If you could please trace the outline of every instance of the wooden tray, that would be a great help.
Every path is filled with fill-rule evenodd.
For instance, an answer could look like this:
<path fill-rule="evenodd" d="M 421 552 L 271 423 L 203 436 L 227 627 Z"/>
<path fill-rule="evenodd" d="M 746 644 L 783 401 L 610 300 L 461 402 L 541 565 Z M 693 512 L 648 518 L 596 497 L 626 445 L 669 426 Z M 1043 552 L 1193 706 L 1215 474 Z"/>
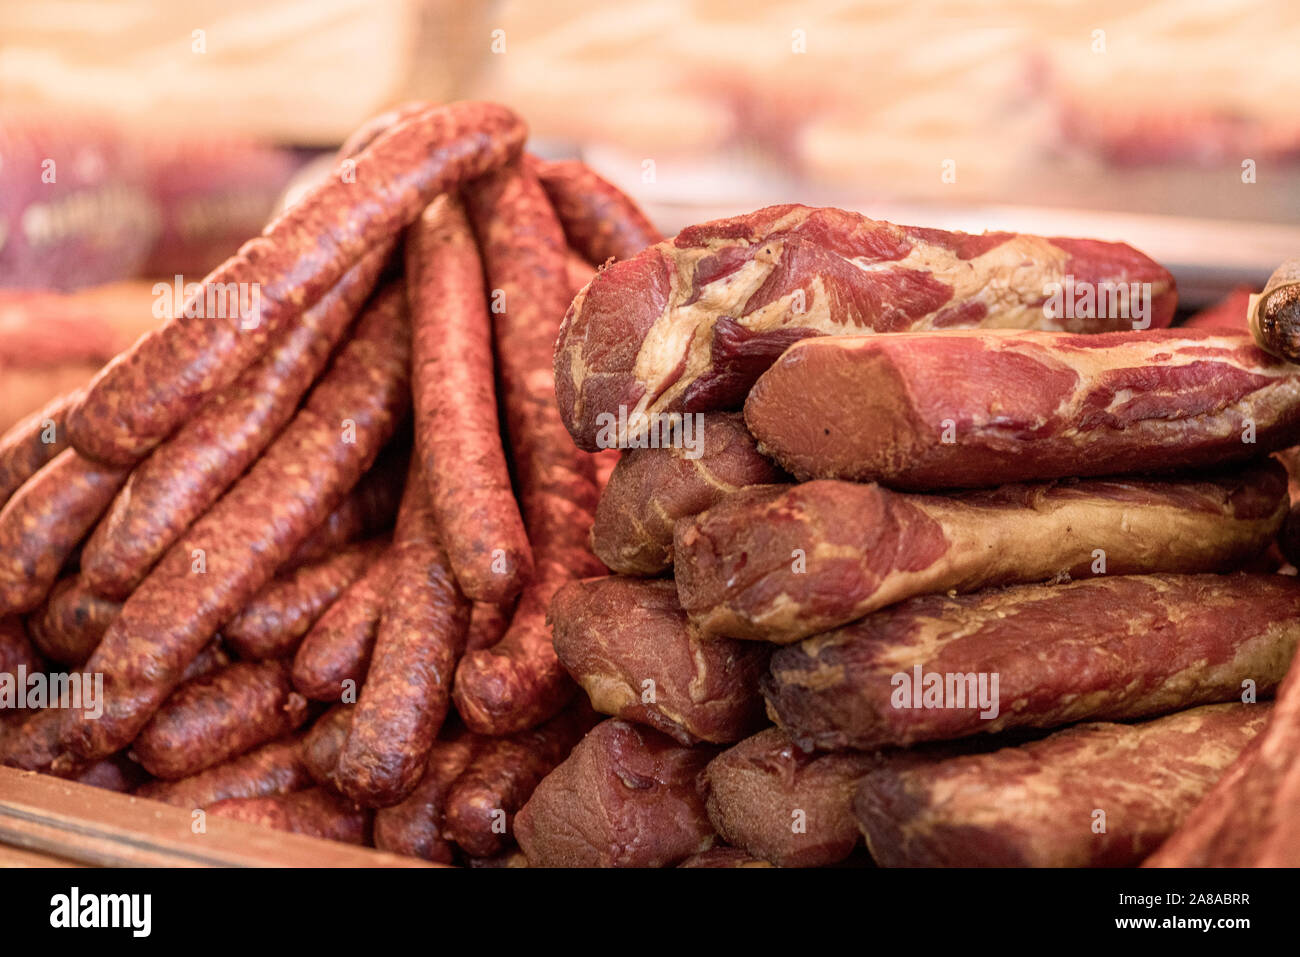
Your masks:
<path fill-rule="evenodd" d="M 0 767 L 0 867 L 67 866 L 193 867 L 394 867 L 433 866 L 415 859 L 339 843 L 272 830 L 244 822 L 206 816 L 206 833 L 194 834 L 189 810 L 38 774 Z"/>

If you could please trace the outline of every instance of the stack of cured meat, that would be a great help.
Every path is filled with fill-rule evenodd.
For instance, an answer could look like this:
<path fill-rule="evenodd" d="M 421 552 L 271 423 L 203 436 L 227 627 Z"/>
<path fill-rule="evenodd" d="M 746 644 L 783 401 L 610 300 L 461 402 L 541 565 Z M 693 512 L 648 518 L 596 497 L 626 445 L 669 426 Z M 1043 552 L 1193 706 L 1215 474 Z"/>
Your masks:
<path fill-rule="evenodd" d="M 616 575 L 566 584 L 551 607 L 557 653 L 600 711 L 610 714 L 539 787 L 516 821 L 520 844 L 534 864 L 831 864 L 851 858 L 861 839 L 878 865 L 1135 865 L 1154 853 L 1159 863 L 1297 863 L 1295 752 L 1300 677 L 1272 703 L 1300 637 L 1300 582 L 1280 573 L 1275 541 L 1288 509 L 1287 472 L 1268 455 L 1300 442 L 1300 369 L 1259 351 L 1245 331 L 1169 330 L 1176 291 L 1164 269 L 1125 245 L 1008 234 L 974 236 L 892 226 L 835 210 L 779 207 L 692 228 L 602 272 L 574 299 L 556 349 L 560 410 L 578 446 L 625 448 L 596 510 L 593 550 Z"/>

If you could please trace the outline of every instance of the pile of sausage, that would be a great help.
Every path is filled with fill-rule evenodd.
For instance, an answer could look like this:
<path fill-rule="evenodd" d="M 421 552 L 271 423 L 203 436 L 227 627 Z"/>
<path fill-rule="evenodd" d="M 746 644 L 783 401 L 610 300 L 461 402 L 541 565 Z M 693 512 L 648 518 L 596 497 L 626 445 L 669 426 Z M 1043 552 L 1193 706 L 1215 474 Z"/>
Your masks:
<path fill-rule="evenodd" d="M 696 227 L 601 271 L 571 304 L 555 353 L 560 412 L 580 448 L 624 447 L 596 508 L 592 548 L 614 574 L 565 584 L 550 606 L 557 654 L 606 720 L 540 785 L 514 822 L 528 861 L 544 865 L 826 866 L 867 859 L 883 866 L 1068 866 L 1300 864 L 1300 667 L 1286 677 L 1300 634 L 1300 582 L 1286 564 L 1300 559 L 1281 530 L 1291 507 L 1285 450 L 1300 443 L 1300 368 L 1266 354 L 1240 332 L 1170 329 L 1175 291 L 1165 270 L 1125 245 L 1002 234 L 971 236 L 891 226 L 837 210 L 779 207 Z M 1064 319 L 1045 305 L 1046 289 L 1063 277 L 1149 289 L 1151 309 L 1140 323 L 1104 316 Z"/>
<path fill-rule="evenodd" d="M 1287 470 L 1268 456 L 1300 443 L 1300 369 L 1260 352 L 1245 333 L 1169 330 L 1177 295 L 1168 272 L 1125 244 L 1001 233 L 978 236 L 890 225 L 838 210 L 783 206 L 691 228 L 665 242 L 629 200 L 578 162 L 544 162 L 524 152 L 524 122 L 496 104 L 408 105 L 369 122 L 342 147 L 336 168 L 190 292 L 182 309 L 80 388 L 0 437 L 0 678 L 69 672 L 103 678 L 102 700 L 0 712 L 0 762 L 210 813 L 446 863 L 551 866 L 828 866 L 869 857 L 881 865 L 974 864 L 1296 863 L 1300 855 L 1300 675 L 1282 683 L 1300 634 L 1300 586 L 1276 544 L 1290 507 Z M 1078 282 L 1144 292 L 1140 314 L 1060 312 L 1046 303 L 1047 285 Z"/>
<path fill-rule="evenodd" d="M 575 449 L 558 414 L 552 378 L 553 346 L 567 305 L 599 265 L 659 240 L 653 228 L 627 198 L 578 162 L 545 162 L 524 153 L 525 124 L 507 108 L 485 103 L 409 104 L 366 125 L 341 149 L 337 168 L 188 293 L 177 315 L 104 368 L 88 385 L 22 421 L 0 440 L 0 666 L 10 685 L 35 686 L 30 676 L 68 672 L 104 683 L 98 707 L 72 694 L 45 707 L 0 711 L 0 762 L 204 811 L 443 862 L 494 858 L 511 846 L 510 823 L 538 780 L 563 759 L 596 718 L 555 658 L 545 617 L 552 593 L 566 581 L 605 571 L 586 545 L 600 477 L 613 462 Z"/>

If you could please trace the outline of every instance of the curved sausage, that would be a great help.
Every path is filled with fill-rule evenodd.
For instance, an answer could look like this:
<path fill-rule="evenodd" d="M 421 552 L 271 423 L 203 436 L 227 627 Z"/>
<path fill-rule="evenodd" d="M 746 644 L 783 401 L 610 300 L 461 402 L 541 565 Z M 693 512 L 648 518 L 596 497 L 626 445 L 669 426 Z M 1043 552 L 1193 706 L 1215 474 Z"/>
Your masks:
<path fill-rule="evenodd" d="M 13 494 L 0 513 L 0 615 L 33 610 L 45 599 L 68 558 L 112 500 L 130 473 L 130 468 L 99 465 L 70 448 L 56 455 Z"/>
<path fill-rule="evenodd" d="M 317 784 L 337 790 L 336 775 L 338 761 L 351 727 L 355 707 L 351 705 L 336 705 L 318 719 L 304 735 L 301 746 L 301 758 L 311 777 Z"/>
<path fill-rule="evenodd" d="M 342 547 L 376 535 L 391 528 L 399 504 L 403 478 L 408 469 L 409 449 L 400 438 L 381 453 L 375 464 L 362 478 L 342 502 L 300 545 L 280 571 L 290 571 L 302 565 L 329 557 Z"/>
<path fill-rule="evenodd" d="M 369 669 L 338 766 L 337 779 L 340 790 L 355 801 L 373 807 L 391 806 L 403 800 L 417 785 L 424 771 L 426 756 L 450 708 L 452 677 L 466 638 L 471 603 L 460 593 L 439 540 L 429 494 L 417 468 L 412 466 L 394 536 L 392 575 Z"/>
<path fill-rule="evenodd" d="M 85 662 L 97 646 L 103 634 L 121 609 L 121 603 L 100 596 L 91 589 L 80 575 L 69 575 L 59 581 L 52 590 L 44 605 L 29 617 L 28 625 L 32 639 L 46 657 L 62 664 L 77 666 Z"/>
<path fill-rule="evenodd" d="M 301 744 L 298 738 L 287 738 L 265 744 L 246 753 L 187 777 L 170 781 L 152 780 L 136 788 L 135 795 L 185 808 L 202 808 L 228 798 L 259 797 L 287 793 L 311 787 L 314 782 L 301 757 Z"/>
<path fill-rule="evenodd" d="M 513 820 L 539 783 L 568 756 L 574 746 L 599 720 L 599 716 L 584 702 L 579 702 L 537 728 L 504 737 L 484 738 L 474 755 L 445 796 L 442 834 L 472 857 L 491 857 L 505 849 L 511 839 Z"/>
<path fill-rule="evenodd" d="M 286 667 L 281 662 L 238 662 L 182 685 L 168 698 L 135 740 L 132 753 L 148 771 L 159 778 L 174 779 L 187 777 L 297 729 L 307 718 L 307 701 L 291 689 Z"/>
<path fill-rule="evenodd" d="M 372 812 L 356 808 L 324 788 L 313 788 L 279 795 L 227 798 L 208 805 L 207 811 L 215 816 L 243 821 L 278 830 L 347 843 L 364 845 L 370 842 Z"/>
<path fill-rule="evenodd" d="M 475 602 L 472 608 L 466 643 L 466 652 L 490 647 L 496 644 L 504 635 L 509 626 L 514 610 L 514 602 L 502 605 L 480 602 Z"/>
<path fill-rule="evenodd" d="M 566 243 L 554 212 L 537 179 L 516 163 L 475 182 L 465 193 L 470 216 L 483 253 L 487 282 L 505 307 L 493 319 L 507 426 L 523 513 L 534 557 L 535 579 L 524 589 L 508 632 L 495 647 L 466 654 L 457 670 L 454 693 L 457 709 L 469 729 L 498 736 L 531 727 L 558 713 L 572 694 L 573 685 L 555 655 L 544 616 L 554 591 L 567 579 L 602 573 L 602 567 L 585 544 L 596 500 L 592 461 L 571 444 L 556 408 L 550 361 L 552 347 L 568 298 L 565 274 Z"/>
<path fill-rule="evenodd" d="M 42 408 L 24 417 L 8 429 L 0 439 L 0 505 L 4 504 L 16 490 L 53 458 L 68 447 L 64 418 L 68 408 L 79 399 L 79 392 L 74 392 L 53 399 Z"/>
<path fill-rule="evenodd" d="M 81 559 L 82 575 L 102 595 L 120 600 L 130 594 L 169 547 L 245 472 L 293 416 L 304 393 L 319 374 L 368 295 L 393 245 L 391 241 L 368 253 L 311 308 L 272 342 L 268 352 L 227 388 L 212 397 L 172 435 L 139 464 L 86 544 Z"/>
<path fill-rule="evenodd" d="M 370 542 L 343 548 L 332 556 L 300 567 L 271 581 L 234 617 L 222 627 L 222 635 L 228 645 L 243 659 L 263 659 L 280 658 L 293 654 L 304 635 L 347 587 L 361 577 L 386 546 L 381 542 Z"/>
<path fill-rule="evenodd" d="M 350 585 L 313 625 L 296 652 L 292 671 L 295 688 L 312 700 L 337 702 L 347 700 L 354 704 L 369 667 L 378 626 L 388 594 L 394 570 L 394 554 L 391 548 L 375 559 L 361 577 Z"/>
<path fill-rule="evenodd" d="M 476 601 L 501 602 L 514 596 L 533 575 L 533 556 L 508 473 L 498 420 L 491 335 L 481 266 L 473 234 L 458 202 L 443 196 L 430 205 L 407 233 L 406 260 L 413 329 L 413 381 L 417 447 L 425 481 L 429 484 L 442 542 L 462 592 Z"/>
<path fill-rule="evenodd" d="M 538 178 L 555 208 L 569 243 L 589 262 L 601 265 L 612 259 L 623 260 L 660 241 L 663 237 L 632 199 L 585 164 L 576 160 L 545 161 L 529 155 L 528 164 Z"/>
<path fill-rule="evenodd" d="M 43 665 L 33 646 L 22 620 L 17 616 L 0 617 L 0 674 L 7 674 L 16 678 L 20 665 L 28 674 L 41 670 Z"/>
<path fill-rule="evenodd" d="M 473 758 L 480 746 L 488 740 L 472 733 L 459 733 L 445 740 L 435 741 L 430 750 L 424 774 L 414 791 L 399 804 L 378 810 L 375 815 L 374 836 L 376 848 L 440 863 L 453 863 L 453 847 L 444 832 L 443 815 L 448 790 Z"/>
<path fill-rule="evenodd" d="M 375 243 L 396 234 L 437 196 L 517 156 L 526 133 L 524 123 L 507 108 L 485 103 L 461 102 L 417 112 L 389 128 L 336 174 L 319 183 L 206 278 L 175 318 L 148 335 L 98 373 L 83 398 L 68 411 L 67 425 L 71 444 L 92 458 L 111 463 L 128 463 L 163 439 L 192 414 L 204 396 L 233 382 L 266 348 L 270 338 L 312 305 Z M 229 308 L 230 290 L 237 290 L 241 303 Z"/>
<path fill-rule="evenodd" d="M 354 333 L 291 422 L 241 480 L 176 543 L 129 598 L 85 667 L 104 674 L 105 712 L 97 721 L 70 712 L 63 736 L 65 746 L 88 757 L 104 756 L 129 744 L 177 683 L 187 664 L 219 628 L 262 587 L 308 534 L 333 510 L 371 464 L 404 415 L 409 403 L 409 337 L 403 289 L 397 284 L 380 291 L 363 314 Z"/>

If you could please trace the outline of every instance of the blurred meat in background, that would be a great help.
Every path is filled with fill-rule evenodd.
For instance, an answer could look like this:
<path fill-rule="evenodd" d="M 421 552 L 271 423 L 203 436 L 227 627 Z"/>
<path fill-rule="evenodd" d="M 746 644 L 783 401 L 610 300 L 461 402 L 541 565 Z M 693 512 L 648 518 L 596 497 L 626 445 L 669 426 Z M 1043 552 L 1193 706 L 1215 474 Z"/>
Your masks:
<path fill-rule="evenodd" d="M 33 118 L 8 115 L 0 129 L 0 219 L 0 287 L 73 289 L 132 276 L 190 275 L 196 280 L 235 250 L 243 240 L 259 231 L 298 162 L 291 152 L 211 134 L 198 129 L 163 132 L 66 114 Z"/>
<path fill-rule="evenodd" d="M 150 281 L 130 280 L 96 286 L 72 293 L 44 290 L 0 289 L 0 433 L 51 398 L 84 385 L 102 365 L 172 313 L 173 295 L 160 295 Z"/>
<path fill-rule="evenodd" d="M 1286 0 L 1219 0 L 1189 4 L 1160 0 L 1056 0 L 1049 2 L 930 0 L 905 4 L 890 2 L 679 0 L 623 3 L 596 10 L 582 0 L 507 0 L 492 22 L 503 31 L 505 52 L 493 57 L 480 94 L 513 104 L 528 117 L 536 134 L 583 144 L 610 176 L 651 204 L 693 195 L 710 169 L 712 194 L 762 190 L 808 201 L 865 203 L 879 198 L 1029 203 L 1291 223 L 1300 207 L 1300 120 L 1292 107 L 1300 87 L 1300 8 Z M 1242 183 L 1243 162 L 1256 164 L 1255 183 Z M 647 158 L 657 167 L 651 183 L 641 174 Z"/>
<path fill-rule="evenodd" d="M 403 100 L 493 99 L 508 104 L 528 119 L 534 152 L 581 157 L 642 202 L 664 230 L 777 202 L 843 206 L 895 221 L 958 229 L 1002 228 L 1128 240 L 1172 268 L 1187 306 L 1207 306 L 1242 284 L 1258 289 L 1274 265 L 1300 245 L 1300 119 L 1294 108 L 1300 87 L 1300 8 L 1286 0 L 1049 0 L 1045 2 L 946 0 L 627 0 L 611 5 L 582 0 L 114 0 L 7 0 L 0 8 L 0 290 L 74 290 L 132 278 L 196 281 L 263 225 L 297 169 L 330 152 L 365 119 Z M 146 295 L 131 307 L 116 286 L 97 320 L 80 297 L 3 298 L 0 376 L 40 357 L 51 394 L 121 347 L 91 330 L 153 303 Z M 158 320 L 148 310 L 125 323 L 137 333 Z M 60 311 L 81 333 L 57 332 Z M 318 159 L 311 175 L 325 175 L 331 161 Z"/>

